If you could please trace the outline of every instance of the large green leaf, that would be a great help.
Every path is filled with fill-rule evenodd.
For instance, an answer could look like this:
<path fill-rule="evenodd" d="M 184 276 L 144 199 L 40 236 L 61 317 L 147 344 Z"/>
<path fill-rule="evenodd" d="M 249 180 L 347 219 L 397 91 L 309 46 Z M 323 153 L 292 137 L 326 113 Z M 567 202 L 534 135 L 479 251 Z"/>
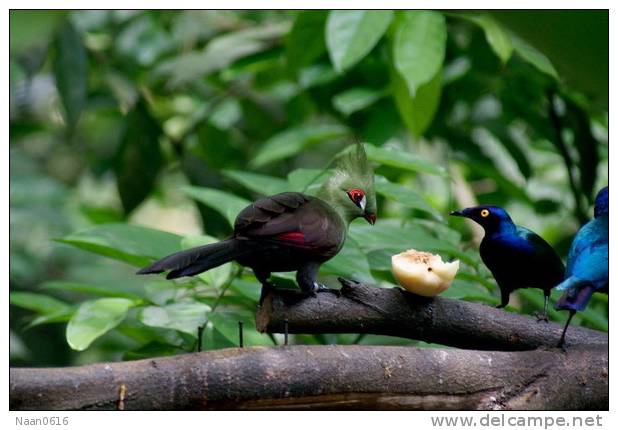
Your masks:
<path fill-rule="evenodd" d="M 392 11 L 341 10 L 334 10 L 329 13 L 326 25 L 326 42 L 331 61 L 338 72 L 342 72 L 352 67 L 370 52 L 386 31 L 393 17 Z"/>
<path fill-rule="evenodd" d="M 208 305 L 193 300 L 190 300 L 162 306 L 149 306 L 141 309 L 138 317 L 141 322 L 149 326 L 177 330 L 186 334 L 197 337 L 198 327 L 203 326 L 206 321 L 207 313 L 211 310 Z"/>
<path fill-rule="evenodd" d="M 289 129 L 277 134 L 266 141 L 257 152 L 249 165 L 254 168 L 260 167 L 295 155 L 312 145 L 328 140 L 338 139 L 345 136 L 349 130 L 345 126 L 337 124 L 306 124 Z"/>
<path fill-rule="evenodd" d="M 232 272 L 232 263 L 227 263 L 211 269 L 198 275 L 200 279 L 210 286 L 217 288 L 222 287 L 230 277 Z M 217 238 L 206 235 L 197 236 L 185 237 L 181 242 L 182 249 L 187 249 L 199 246 L 215 243 L 219 241 Z"/>
<path fill-rule="evenodd" d="M 287 181 L 283 179 L 271 176 L 236 170 L 224 170 L 222 173 L 250 190 L 262 195 L 272 195 L 287 191 L 289 191 L 289 185 Z"/>
<path fill-rule="evenodd" d="M 288 178 L 289 186 L 291 191 L 304 192 L 310 194 L 314 194 L 331 173 L 328 169 L 308 169 L 300 168 L 302 169 L 297 169 L 288 174 Z"/>
<path fill-rule="evenodd" d="M 353 238 L 348 237 L 341 251 L 334 257 L 323 265 L 323 271 L 334 275 L 341 276 L 360 281 L 374 282 L 367 257 L 362 252 L 357 242 Z"/>
<path fill-rule="evenodd" d="M 18 10 L 12 9 L 9 15 L 10 51 L 11 55 L 21 54 L 31 49 L 46 46 L 55 31 L 63 21 L 66 11 L 54 10 Z"/>
<path fill-rule="evenodd" d="M 237 215 L 241 211 L 246 207 L 250 205 L 251 202 L 243 198 L 216 189 L 201 187 L 189 186 L 182 189 L 187 195 L 218 212 L 226 218 L 231 226 L 233 226 Z"/>
<path fill-rule="evenodd" d="M 333 97 L 332 102 L 333 106 L 340 112 L 345 115 L 348 116 L 355 112 L 362 110 L 370 106 L 385 95 L 387 91 L 364 87 L 356 87 L 338 94 Z"/>
<path fill-rule="evenodd" d="M 512 40 L 515 52 L 525 60 L 540 71 L 555 79 L 559 79 L 558 73 L 549 59 L 543 54 L 535 48 L 520 38 L 513 36 Z"/>
<path fill-rule="evenodd" d="M 153 357 L 159 357 L 176 355 L 184 352 L 182 349 L 176 346 L 156 341 L 152 341 L 138 348 L 127 351 L 124 353 L 122 359 L 126 361 L 150 358 Z"/>
<path fill-rule="evenodd" d="M 123 289 L 119 286 L 114 285 L 114 289 L 108 286 L 89 284 L 79 282 L 61 281 L 49 281 L 41 285 L 41 288 L 52 290 L 62 290 L 77 293 L 94 295 L 104 297 L 121 297 L 133 300 L 140 300 L 142 296 L 126 290 L 126 288 Z"/>
<path fill-rule="evenodd" d="M 392 94 L 395 100 L 398 111 L 404 123 L 412 134 L 417 137 L 422 135 L 431 124 L 439 106 L 441 96 L 442 84 L 442 73 L 437 73 L 432 80 L 421 86 L 417 90 L 414 97 L 410 92 L 402 76 L 393 68 L 391 68 L 391 76 Z"/>
<path fill-rule="evenodd" d="M 513 43 L 510 35 L 494 18 L 487 14 L 477 15 L 460 14 L 460 16 L 474 23 L 483 29 L 487 41 L 494 52 L 500 59 L 503 64 L 507 63 L 511 56 L 513 51 Z"/>
<path fill-rule="evenodd" d="M 140 100 L 128 115 L 126 128 L 115 164 L 118 191 L 125 213 L 129 213 L 150 195 L 164 161 L 159 142 L 162 131 L 157 121 L 150 115 L 144 101 Z"/>
<path fill-rule="evenodd" d="M 443 217 L 432 207 L 427 202 L 422 196 L 411 188 L 411 185 L 404 185 L 391 182 L 381 176 L 377 176 L 375 183 L 375 189 L 377 194 L 381 195 L 387 199 L 394 201 L 409 208 L 421 210 L 430 214 L 439 220 Z"/>
<path fill-rule="evenodd" d="M 132 66 L 137 65 L 144 67 L 152 67 L 158 59 L 173 48 L 172 42 L 167 31 L 162 23 L 155 19 L 153 15 L 145 14 L 139 14 L 120 30 L 117 36 L 114 40 L 114 51 L 115 55 L 124 59 L 125 63 Z"/>
<path fill-rule="evenodd" d="M 332 66 L 328 63 L 318 63 L 302 69 L 298 77 L 299 85 L 304 91 L 314 87 L 317 87 L 328 84 L 334 81 L 338 76 Z"/>
<path fill-rule="evenodd" d="M 70 22 L 70 20 L 66 20 L 62 26 L 56 37 L 55 44 L 55 55 L 53 65 L 56 84 L 64 108 L 66 121 L 70 130 L 74 129 L 76 125 L 86 101 L 88 73 L 88 63 L 86 51 L 83 45 L 80 35 Z"/>
<path fill-rule="evenodd" d="M 230 290 L 236 294 L 255 303 L 258 303 L 261 293 L 261 285 L 253 276 L 249 279 L 245 279 L 238 277 L 233 280 L 230 285 Z"/>
<path fill-rule="evenodd" d="M 455 279 L 450 287 L 441 294 L 446 297 L 472 301 L 479 301 L 490 304 L 499 304 L 499 299 L 488 290 L 477 283 L 458 279 Z"/>
<path fill-rule="evenodd" d="M 233 344 L 238 346 L 239 340 L 239 321 L 243 321 L 243 337 L 245 346 L 254 346 L 259 345 L 272 346 L 274 341 L 266 334 L 261 334 L 256 330 L 253 312 L 246 310 L 218 310 L 209 314 L 208 319 L 215 329 L 219 332 Z"/>
<path fill-rule="evenodd" d="M 137 266 L 144 266 L 155 260 L 180 250 L 180 236 L 166 232 L 138 226 L 125 224 L 106 224 L 84 231 L 76 233 L 57 240 L 85 250 L 109 257 Z"/>
<path fill-rule="evenodd" d="M 426 160 L 418 157 L 410 152 L 391 148 L 381 147 L 377 147 L 370 144 L 365 144 L 365 148 L 367 155 L 370 160 L 381 164 L 387 166 L 409 171 L 427 173 L 437 175 L 446 176 L 447 174 L 444 168 Z"/>
<path fill-rule="evenodd" d="M 70 305 L 53 297 L 44 294 L 25 292 L 10 292 L 10 303 L 15 306 L 30 310 L 45 315 L 59 314 L 71 309 Z"/>
<path fill-rule="evenodd" d="M 453 248 L 452 244 L 434 237 L 422 226 L 414 224 L 401 225 L 400 221 L 394 220 L 383 220 L 379 221 L 373 226 L 362 223 L 355 223 L 351 224 L 349 234 L 359 245 L 365 252 L 381 249 L 387 249 L 396 250 L 400 252 L 411 248 L 423 251 L 430 251 L 434 249 L 447 248 Z"/>
<path fill-rule="evenodd" d="M 328 12 L 321 10 L 308 10 L 299 12 L 289 33 L 286 38 L 285 48 L 287 63 L 291 71 L 295 73 L 304 67 L 310 64 L 321 56 L 326 50 L 324 35 L 324 29 Z"/>
<path fill-rule="evenodd" d="M 200 51 L 190 50 L 168 60 L 159 65 L 154 71 L 154 75 L 169 77 L 168 83 L 172 87 L 177 87 L 202 78 L 214 72 L 224 69 L 238 60 L 265 50 L 269 48 L 273 41 L 277 40 L 283 35 L 287 33 L 290 28 L 290 22 L 277 22 L 231 32 L 212 38 L 204 49 Z"/>
<path fill-rule="evenodd" d="M 84 350 L 96 339 L 115 327 L 124 320 L 127 312 L 135 303 L 131 300 L 120 298 L 104 298 L 95 300 L 83 302 L 69 322 L 66 332 L 67 341 L 72 349 L 80 351 Z"/>
<path fill-rule="evenodd" d="M 393 45 L 393 61 L 396 69 L 404 79 L 411 95 L 415 96 L 419 87 L 430 82 L 441 70 L 445 55 L 447 31 L 444 17 L 440 12 L 416 10 L 418 11 L 406 11 L 397 17 Z"/>

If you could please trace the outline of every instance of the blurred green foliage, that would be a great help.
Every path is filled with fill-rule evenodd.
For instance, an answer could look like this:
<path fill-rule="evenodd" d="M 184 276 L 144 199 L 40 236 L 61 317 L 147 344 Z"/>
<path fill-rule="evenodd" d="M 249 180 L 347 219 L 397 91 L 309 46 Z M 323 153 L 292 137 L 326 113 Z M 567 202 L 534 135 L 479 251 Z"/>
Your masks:
<path fill-rule="evenodd" d="M 322 267 L 321 278 L 332 285 L 337 275 L 367 280 L 387 288 L 395 286 L 390 270 L 390 255 L 412 247 L 462 260 L 461 271 L 445 296 L 498 304 L 493 278 L 477 257 L 478 231 L 464 221 L 446 219 L 449 210 L 478 203 L 503 205 L 517 222 L 539 232 L 564 255 L 576 230 L 590 217 L 594 192 L 607 183 L 608 119 L 603 103 L 565 78 L 559 65 L 567 63 L 569 46 L 556 64 L 527 40 L 501 25 L 508 17 L 473 12 L 395 11 L 76 11 L 70 12 L 12 11 L 10 58 L 10 215 L 11 361 L 16 364 L 61 365 L 172 354 L 195 349 L 200 326 L 204 350 L 236 345 L 238 321 L 244 321 L 246 345 L 282 343 L 281 337 L 257 334 L 253 320 L 260 287 L 250 272 L 231 263 L 191 279 L 167 281 L 160 277 L 136 277 L 135 269 L 172 252 L 227 236 L 236 213 L 254 198 L 286 190 L 313 193 L 326 176 L 333 157 L 355 138 L 368 142 L 367 153 L 376 167 L 379 220 L 375 227 L 356 221 L 342 252 Z M 351 335 L 292 336 L 293 343 L 417 344 L 410 340 Z M 607 331 L 607 297 L 599 296 L 575 322 Z M 542 306 L 541 291 L 523 290 L 514 294 L 509 311 L 528 313 Z M 552 31 L 583 19 L 590 27 L 590 14 L 533 12 L 555 24 L 542 33 L 553 41 Z M 276 274 L 277 285 L 295 288 L 291 274 Z M 552 320 L 564 320 L 565 315 L 551 310 Z M 592 38 L 574 45 L 598 43 Z M 594 69 L 584 81 L 594 82 Z"/>

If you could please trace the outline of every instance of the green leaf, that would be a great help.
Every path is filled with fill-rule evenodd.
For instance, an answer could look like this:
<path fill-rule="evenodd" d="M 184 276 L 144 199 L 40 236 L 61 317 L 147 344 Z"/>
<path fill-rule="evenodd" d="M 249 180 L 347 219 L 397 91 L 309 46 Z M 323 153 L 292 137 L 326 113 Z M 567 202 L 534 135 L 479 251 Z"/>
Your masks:
<path fill-rule="evenodd" d="M 539 51 L 528 43 L 517 37 L 513 36 L 512 39 L 515 52 L 526 61 L 543 73 L 557 80 L 559 79 L 558 73 L 549 59 Z"/>
<path fill-rule="evenodd" d="M 155 260 L 180 250 L 180 236 L 166 232 L 143 227 L 125 224 L 106 224 L 84 231 L 72 234 L 57 241 L 72 245 L 82 249 L 102 255 L 137 266 L 145 266 Z"/>
<path fill-rule="evenodd" d="M 288 174 L 289 189 L 292 191 L 303 192 L 310 194 L 313 194 L 322 184 L 328 177 L 330 173 L 328 169 L 307 169 L 301 168 L 295 170 Z"/>
<path fill-rule="evenodd" d="M 332 100 L 332 104 L 338 111 L 347 116 L 370 106 L 386 94 L 386 90 L 380 90 L 364 87 L 357 87 L 345 91 L 334 96 Z"/>
<path fill-rule="evenodd" d="M 239 121 L 242 116 L 242 111 L 241 106 L 238 100 L 234 98 L 227 98 L 214 108 L 209 117 L 209 122 L 221 130 L 229 130 Z"/>
<path fill-rule="evenodd" d="M 581 318 L 582 322 L 586 322 L 589 327 L 607 332 L 608 330 L 608 320 L 605 316 L 600 315 L 598 309 L 594 309 L 589 306 L 582 312 L 579 312 L 578 315 Z"/>
<path fill-rule="evenodd" d="M 154 75 L 169 77 L 169 86 L 176 87 L 203 78 L 210 74 L 223 69 L 240 59 L 268 49 L 271 45 L 273 40 L 276 40 L 289 31 L 290 27 L 289 22 L 280 22 L 248 28 L 214 37 L 202 51 L 190 51 L 183 53 L 164 62 L 154 70 Z"/>
<path fill-rule="evenodd" d="M 442 84 L 442 77 L 441 73 L 437 73 L 432 80 L 418 88 L 414 96 L 410 93 L 407 85 L 401 76 L 395 69 L 391 68 L 391 77 L 392 93 L 399 113 L 404 123 L 412 134 L 417 137 L 422 135 L 431 124 L 439 106 L 441 96 Z"/>
<path fill-rule="evenodd" d="M 266 175 L 258 174 L 250 172 L 233 170 L 223 170 L 222 173 L 227 177 L 237 182 L 252 191 L 265 196 L 277 194 L 282 192 L 289 191 L 289 186 L 287 181 L 283 179 Z"/>
<path fill-rule="evenodd" d="M 202 326 L 206 321 L 207 314 L 210 310 L 210 306 L 193 300 L 170 304 L 165 306 L 149 306 L 141 309 L 138 315 L 138 319 L 144 324 L 149 326 L 177 330 L 192 336 L 197 337 L 198 327 Z"/>
<path fill-rule="evenodd" d="M 326 42 L 331 61 L 335 69 L 340 73 L 352 67 L 370 52 L 387 30 L 393 16 L 392 11 L 335 10 L 334 10 L 329 13 L 326 25 Z"/>
<path fill-rule="evenodd" d="M 304 67 L 310 64 L 321 56 L 326 50 L 324 35 L 324 31 L 327 15 L 327 11 L 317 10 L 308 10 L 299 12 L 287 37 L 286 36 L 285 50 L 288 67 L 292 72 L 296 73 Z"/>
<path fill-rule="evenodd" d="M 188 288 L 182 288 L 159 276 L 157 279 L 144 285 L 144 296 L 149 303 L 161 306 L 174 302 L 178 297 L 182 297 L 188 294 Z M 187 287 L 191 285 L 191 283 L 187 283 Z"/>
<path fill-rule="evenodd" d="M 53 297 L 44 294 L 25 292 L 10 292 L 10 304 L 45 315 L 51 315 L 63 313 L 71 309 L 70 305 Z"/>
<path fill-rule="evenodd" d="M 142 296 L 132 293 L 121 289 L 115 285 L 113 289 L 108 286 L 87 284 L 78 282 L 56 281 L 49 281 L 42 284 L 40 288 L 52 290 L 60 290 L 78 293 L 95 295 L 103 297 L 121 297 L 136 300 L 140 300 Z"/>
<path fill-rule="evenodd" d="M 243 311 L 222 310 L 218 310 L 209 314 L 208 319 L 215 329 L 219 332 L 233 344 L 238 346 L 239 338 L 239 321 L 243 321 L 243 337 L 245 346 L 254 346 L 259 345 L 272 346 L 273 342 L 267 334 L 261 334 L 257 332 L 255 325 L 253 312 L 247 310 Z"/>
<path fill-rule="evenodd" d="M 453 245 L 437 238 L 428 233 L 427 229 L 422 226 L 414 224 L 409 224 L 402 226 L 398 220 L 381 220 L 374 226 L 361 223 L 354 223 L 350 225 L 350 231 L 349 235 L 356 241 L 364 252 L 382 249 L 389 249 L 398 253 L 411 248 L 422 251 L 431 251 L 435 249 L 444 249 L 453 248 Z"/>
<path fill-rule="evenodd" d="M 301 70 L 298 79 L 300 87 L 305 90 L 315 87 L 328 84 L 334 81 L 338 76 L 337 74 L 330 64 L 324 63 L 312 65 Z"/>
<path fill-rule="evenodd" d="M 66 11 L 51 10 L 10 10 L 9 15 L 10 54 L 15 55 L 23 53 L 34 48 L 46 46 L 49 40 L 60 24 L 64 22 L 63 18 L 66 14 Z"/>
<path fill-rule="evenodd" d="M 444 17 L 440 12 L 418 11 L 406 11 L 399 15 L 396 24 L 393 45 L 394 66 L 406 82 L 410 94 L 414 97 L 419 87 L 430 82 L 441 70 L 445 55 L 447 31 Z"/>
<path fill-rule="evenodd" d="M 253 278 L 251 279 L 235 278 L 230 285 L 230 290 L 236 294 L 253 302 L 257 303 L 260 297 L 262 285 L 258 281 Z"/>
<path fill-rule="evenodd" d="M 387 199 L 394 201 L 409 208 L 421 210 L 430 214 L 437 219 L 442 219 L 441 215 L 432 207 L 430 206 L 422 196 L 411 188 L 411 185 L 408 186 L 396 183 L 392 183 L 382 176 L 376 176 L 375 185 L 375 189 L 377 194 L 381 195 Z"/>
<path fill-rule="evenodd" d="M 183 187 L 182 191 L 190 197 L 200 202 L 216 211 L 226 218 L 232 227 L 238 213 L 251 204 L 251 202 L 243 198 L 216 189 L 201 187 L 190 186 L 188 187 Z"/>
<path fill-rule="evenodd" d="M 114 40 L 114 54 L 124 60 L 126 64 L 134 67 L 137 65 L 144 67 L 152 67 L 158 59 L 174 47 L 166 30 L 162 24 L 155 19 L 153 15 L 145 14 L 137 14 L 137 16 L 126 25 L 122 26 Z"/>
<path fill-rule="evenodd" d="M 306 124 L 289 129 L 277 134 L 266 141 L 261 147 L 250 162 L 250 167 L 255 168 L 264 166 L 273 162 L 293 156 L 312 145 L 328 140 L 334 140 L 343 137 L 347 134 L 348 129 L 342 125 L 334 124 Z"/>
<path fill-rule="evenodd" d="M 384 147 L 377 147 L 370 144 L 365 144 L 365 148 L 369 160 L 376 162 L 383 165 L 414 172 L 419 172 L 443 176 L 448 176 L 445 169 L 406 151 Z"/>
<path fill-rule="evenodd" d="M 232 263 L 227 263 L 211 269 L 198 275 L 200 279 L 204 281 L 208 285 L 218 288 L 222 287 L 227 281 L 231 275 L 232 271 Z M 187 249 L 218 242 L 219 240 L 214 237 L 206 235 L 196 236 L 186 237 L 182 240 L 181 245 L 183 249 Z"/>
<path fill-rule="evenodd" d="M 494 18 L 487 14 L 472 16 L 461 14 L 460 16 L 474 23 L 483 29 L 487 41 L 494 52 L 500 59 L 503 64 L 507 63 L 511 56 L 513 51 L 513 43 L 510 35 Z"/>
<path fill-rule="evenodd" d="M 334 257 L 326 262 L 322 267 L 324 272 L 339 276 L 342 276 L 360 281 L 375 282 L 367 258 L 363 253 L 358 244 L 353 238 L 348 237 L 341 251 Z"/>
<path fill-rule="evenodd" d="M 179 354 L 184 352 L 182 349 L 176 346 L 154 341 L 135 349 L 125 352 L 122 359 L 125 361 L 144 359 L 154 357 L 170 356 Z"/>
<path fill-rule="evenodd" d="M 157 121 L 150 115 L 144 101 L 139 100 L 127 117 L 127 126 L 124 134 L 115 165 L 115 169 L 119 194 L 125 213 L 129 213 L 150 195 L 164 161 L 159 142 L 162 131 Z"/>
<path fill-rule="evenodd" d="M 67 327 L 66 334 L 67 341 L 71 348 L 78 351 L 83 351 L 96 339 L 115 327 L 124 320 L 127 312 L 135 303 L 130 300 L 122 298 L 104 298 L 95 300 L 83 302 L 69 322 Z"/>
<path fill-rule="evenodd" d="M 490 304 L 498 304 L 499 300 L 496 296 L 492 295 L 490 291 L 476 283 L 458 279 L 456 278 L 448 289 L 441 294 L 446 297 L 471 301 L 479 301 Z"/>
<path fill-rule="evenodd" d="M 496 285 L 488 280 L 488 279 L 482 276 L 460 269 L 457 274 L 457 278 L 462 280 L 471 281 L 478 285 L 482 285 L 486 290 L 491 291 L 496 290 Z"/>
<path fill-rule="evenodd" d="M 26 325 L 25 329 L 29 329 L 40 325 L 56 323 L 63 323 L 68 321 L 72 318 L 74 314 L 74 308 L 70 308 L 62 312 L 51 314 L 40 315 L 34 318 Z"/>
<path fill-rule="evenodd" d="M 57 35 L 55 41 L 55 54 L 53 66 L 56 84 L 64 108 L 66 121 L 69 129 L 73 130 L 76 125 L 86 101 L 87 93 L 88 65 L 87 55 L 80 36 L 69 20 L 66 20 Z"/>

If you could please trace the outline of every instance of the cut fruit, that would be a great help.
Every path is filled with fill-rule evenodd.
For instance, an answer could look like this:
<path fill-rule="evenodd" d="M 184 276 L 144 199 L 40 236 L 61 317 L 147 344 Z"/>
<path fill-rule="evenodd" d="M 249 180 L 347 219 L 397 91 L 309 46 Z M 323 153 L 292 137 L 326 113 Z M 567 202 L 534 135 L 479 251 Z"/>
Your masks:
<path fill-rule="evenodd" d="M 426 252 L 418 251 L 412 249 L 392 256 L 392 272 L 402 287 L 409 291 L 422 296 L 431 297 L 438 295 L 449 287 L 455 276 L 459 268 L 459 259 L 452 262 L 444 262 L 440 256 Z"/>

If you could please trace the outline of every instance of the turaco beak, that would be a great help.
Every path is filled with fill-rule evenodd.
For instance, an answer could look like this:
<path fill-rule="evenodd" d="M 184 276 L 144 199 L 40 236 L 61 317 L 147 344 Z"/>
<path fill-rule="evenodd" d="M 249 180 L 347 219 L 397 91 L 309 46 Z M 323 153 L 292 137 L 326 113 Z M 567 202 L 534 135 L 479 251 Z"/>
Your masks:
<path fill-rule="evenodd" d="M 463 211 L 455 210 L 457 211 L 452 211 L 450 214 L 450 216 L 455 216 L 466 217 L 466 215 Z"/>
<path fill-rule="evenodd" d="M 374 225 L 377 219 L 376 215 L 372 213 L 366 213 L 365 212 L 364 217 L 371 225 Z"/>

